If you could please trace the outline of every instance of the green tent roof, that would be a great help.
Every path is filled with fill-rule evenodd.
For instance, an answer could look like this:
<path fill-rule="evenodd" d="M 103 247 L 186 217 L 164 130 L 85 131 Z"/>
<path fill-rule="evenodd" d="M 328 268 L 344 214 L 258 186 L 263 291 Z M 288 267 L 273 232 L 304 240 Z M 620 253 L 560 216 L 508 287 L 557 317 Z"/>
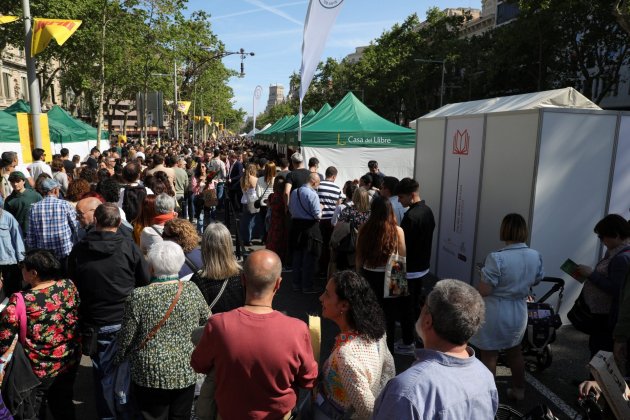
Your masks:
<path fill-rule="evenodd" d="M 97 129 L 78 119 L 74 118 L 59 106 L 55 105 L 48 112 L 49 128 L 50 138 L 52 142 L 58 144 L 63 143 L 80 142 L 88 140 L 95 140 L 97 135 Z M 19 135 L 16 116 L 17 113 L 30 113 L 31 109 L 29 104 L 23 100 L 19 100 L 4 110 L 0 112 L 0 142 L 19 142 Z M 108 133 L 104 130 L 101 137 L 103 139 L 108 139 Z"/>
<path fill-rule="evenodd" d="M 308 119 L 303 117 L 302 128 L 310 124 L 311 124 L 320 119 L 329 112 L 333 108 L 327 103 L 325 103 L 316 114 Z M 285 143 L 291 145 L 297 145 L 298 137 L 298 128 L 297 126 L 293 129 L 289 130 L 285 132 Z"/>
<path fill-rule="evenodd" d="M 395 124 L 379 116 L 362 103 L 350 91 L 336 106 L 320 119 L 302 128 L 302 146 L 335 148 L 358 147 L 382 147 L 413 148 L 415 144 L 415 131 Z"/>
<path fill-rule="evenodd" d="M 296 128 L 299 126 L 299 114 L 294 116 L 288 120 L 280 127 L 276 131 L 272 136 L 272 141 L 279 143 L 286 144 L 286 134 L 287 132 Z M 307 114 L 302 116 L 302 125 L 306 121 L 310 120 L 316 113 L 312 108 Z"/>
<path fill-rule="evenodd" d="M 256 133 L 255 137 L 265 140 L 268 140 L 268 136 L 275 131 L 276 127 L 277 128 L 286 122 L 291 116 L 284 116 L 272 124 L 271 126 L 264 130 L 258 133 Z"/>

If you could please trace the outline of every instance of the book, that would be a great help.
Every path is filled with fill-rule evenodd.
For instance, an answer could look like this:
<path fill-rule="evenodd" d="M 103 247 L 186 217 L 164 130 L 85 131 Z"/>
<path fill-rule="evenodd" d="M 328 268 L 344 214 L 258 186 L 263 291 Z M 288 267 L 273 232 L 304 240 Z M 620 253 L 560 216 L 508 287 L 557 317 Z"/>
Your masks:
<path fill-rule="evenodd" d="M 568 274 L 575 279 L 581 283 L 583 283 L 586 279 L 578 274 L 578 264 L 577 264 L 573 261 L 571 259 L 567 259 L 561 266 L 561 270 Z"/>

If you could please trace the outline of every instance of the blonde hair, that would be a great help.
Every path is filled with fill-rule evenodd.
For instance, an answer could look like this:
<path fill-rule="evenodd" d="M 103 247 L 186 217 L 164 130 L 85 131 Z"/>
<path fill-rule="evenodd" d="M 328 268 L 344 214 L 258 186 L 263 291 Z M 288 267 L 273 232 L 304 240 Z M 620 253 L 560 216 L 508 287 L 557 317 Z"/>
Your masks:
<path fill-rule="evenodd" d="M 353 194 L 352 200 L 355 207 L 357 211 L 362 212 L 368 212 L 370 209 L 370 199 L 368 191 L 365 188 L 361 187 L 357 188 Z"/>
<path fill-rule="evenodd" d="M 201 245 L 201 249 L 203 265 L 201 276 L 206 278 L 219 280 L 235 276 L 240 273 L 241 267 L 236 260 L 234 255 L 231 235 L 226 226 L 221 223 L 214 222 L 209 224 L 206 228 L 203 235 Z"/>
<path fill-rule="evenodd" d="M 248 164 L 242 176 L 240 181 L 241 189 L 245 191 L 246 190 L 248 189 L 249 179 L 250 176 L 256 177 L 257 175 L 257 165 L 252 163 Z"/>

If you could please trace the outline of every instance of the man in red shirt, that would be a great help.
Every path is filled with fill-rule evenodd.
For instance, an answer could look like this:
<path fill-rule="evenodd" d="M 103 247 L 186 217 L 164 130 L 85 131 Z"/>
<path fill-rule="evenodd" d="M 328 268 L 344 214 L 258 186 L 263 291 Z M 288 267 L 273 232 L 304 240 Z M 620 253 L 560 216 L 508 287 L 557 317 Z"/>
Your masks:
<path fill-rule="evenodd" d="M 272 301 L 281 284 L 281 261 L 273 251 L 260 250 L 250 254 L 244 265 L 243 278 L 246 291 L 245 305 L 240 308 L 212 316 L 206 325 L 201 340 L 192 354 L 191 365 L 196 372 L 207 374 L 214 369 L 217 385 L 215 399 L 220 417 L 224 419 L 249 419 L 288 418 L 297 402 L 297 388 L 313 388 L 318 372 L 317 363 L 314 359 L 308 328 L 304 322 L 273 310 Z"/>

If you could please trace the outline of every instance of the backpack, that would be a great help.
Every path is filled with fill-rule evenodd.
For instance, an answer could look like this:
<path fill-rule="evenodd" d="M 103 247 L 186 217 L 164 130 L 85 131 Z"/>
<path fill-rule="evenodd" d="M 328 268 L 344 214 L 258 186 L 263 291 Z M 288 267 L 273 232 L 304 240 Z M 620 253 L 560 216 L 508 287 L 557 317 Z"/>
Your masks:
<path fill-rule="evenodd" d="M 143 202 L 147 194 L 145 186 L 125 186 L 123 193 L 122 209 L 125 213 L 127 221 L 131 223 L 137 218 L 139 212 Z"/>

